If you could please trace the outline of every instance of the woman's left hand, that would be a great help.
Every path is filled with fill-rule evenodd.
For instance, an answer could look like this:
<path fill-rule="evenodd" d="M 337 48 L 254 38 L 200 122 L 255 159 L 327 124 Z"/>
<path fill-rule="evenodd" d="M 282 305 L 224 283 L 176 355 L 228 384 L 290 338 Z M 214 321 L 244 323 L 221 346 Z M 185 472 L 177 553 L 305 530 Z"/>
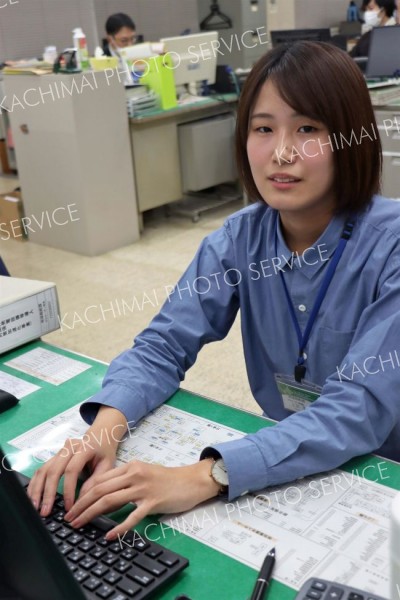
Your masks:
<path fill-rule="evenodd" d="M 136 508 L 122 523 L 108 532 L 106 538 L 111 540 L 133 528 L 145 517 L 150 514 L 161 513 L 174 513 L 188 510 L 202 502 L 218 495 L 219 485 L 210 477 L 211 459 L 205 459 L 195 464 L 182 467 L 166 467 L 137 461 L 133 461 L 102 474 L 90 478 L 90 485 L 83 485 L 79 497 L 65 518 L 74 528 L 81 527 L 99 515 L 112 512 L 129 502 L 135 502 Z"/>

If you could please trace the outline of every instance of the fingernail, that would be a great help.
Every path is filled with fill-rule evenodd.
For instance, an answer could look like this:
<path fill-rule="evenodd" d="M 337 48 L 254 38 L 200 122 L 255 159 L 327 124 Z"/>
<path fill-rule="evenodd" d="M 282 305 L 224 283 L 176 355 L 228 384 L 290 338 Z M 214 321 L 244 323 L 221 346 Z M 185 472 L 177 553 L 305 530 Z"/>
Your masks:
<path fill-rule="evenodd" d="M 68 512 L 64 515 L 64 520 L 70 522 L 68 521 L 72 520 L 73 516 L 71 512 L 70 511 Z"/>
<path fill-rule="evenodd" d="M 32 503 L 36 510 L 38 509 L 39 504 L 37 500 L 32 500 Z"/>
<path fill-rule="evenodd" d="M 43 504 L 41 508 L 41 516 L 46 516 L 47 510 L 48 512 L 48 506 L 47 504 Z"/>
<path fill-rule="evenodd" d="M 105 539 L 108 541 L 114 540 L 117 537 L 115 532 L 109 532 L 105 535 Z"/>
<path fill-rule="evenodd" d="M 79 528 L 81 525 L 81 521 L 80 519 L 76 519 L 76 520 L 71 521 L 71 524 L 73 528 Z"/>

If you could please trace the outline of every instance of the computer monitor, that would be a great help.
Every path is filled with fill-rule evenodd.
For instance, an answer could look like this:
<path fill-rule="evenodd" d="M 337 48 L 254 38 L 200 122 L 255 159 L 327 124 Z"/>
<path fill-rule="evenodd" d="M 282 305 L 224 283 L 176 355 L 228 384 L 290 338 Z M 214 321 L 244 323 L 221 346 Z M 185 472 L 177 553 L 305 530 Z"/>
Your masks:
<path fill-rule="evenodd" d="M 331 42 L 330 28 L 321 28 L 319 29 L 302 29 L 271 31 L 271 36 L 272 46 L 275 47 L 280 44 L 285 43 L 293 43 L 297 41 L 316 41 Z"/>
<path fill-rule="evenodd" d="M 367 78 L 384 77 L 391 77 L 400 75 L 400 25 L 395 26 L 386 26 L 373 28 L 371 32 L 371 38 L 368 59 L 365 74 Z"/>
<path fill-rule="evenodd" d="M 177 87 L 189 84 L 195 84 L 204 81 L 211 85 L 215 83 L 216 76 L 218 37 L 218 32 L 212 31 L 182 36 L 163 38 L 159 41 L 164 44 L 164 52 L 170 55 L 173 65 L 174 80 Z"/>

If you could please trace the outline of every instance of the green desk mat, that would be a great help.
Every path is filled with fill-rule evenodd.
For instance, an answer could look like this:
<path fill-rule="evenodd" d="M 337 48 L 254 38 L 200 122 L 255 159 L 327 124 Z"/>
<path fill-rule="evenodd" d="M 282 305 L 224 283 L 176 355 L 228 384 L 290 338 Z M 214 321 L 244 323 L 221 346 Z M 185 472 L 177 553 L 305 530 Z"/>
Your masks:
<path fill-rule="evenodd" d="M 42 388 L 21 399 L 17 406 L 0 415 L 0 441 L 5 452 L 16 450 L 6 442 L 93 395 L 100 387 L 108 365 L 40 341 L 36 341 L 0 357 L 1 370 L 37 385 Z M 154 516 L 146 519 L 137 528 L 138 535 L 142 534 L 148 525 L 152 524 L 149 534 L 153 540 L 189 558 L 191 565 L 168 585 L 164 586 L 161 592 L 154 596 L 155 600 L 174 600 L 177 595 L 185 594 L 196 600 L 245 600 L 250 597 L 256 577 L 255 570 L 175 530 L 162 528 Z M 38 347 L 44 348 L 88 364 L 91 368 L 58 386 L 47 383 L 5 365 L 9 360 Z M 249 433 L 273 424 L 264 418 L 194 394 L 180 389 L 169 399 L 168 404 L 191 413 Z M 376 479 L 377 469 L 364 469 L 384 462 L 385 485 L 400 490 L 400 465 L 373 455 L 353 459 L 341 468 L 348 472 L 354 470 L 370 480 Z M 296 594 L 295 590 L 273 580 L 269 589 L 268 600 L 292 600 Z M 129 512 L 129 508 L 123 508 L 112 516 L 121 521 Z M 24 472 L 30 477 L 36 467 L 32 466 Z"/>

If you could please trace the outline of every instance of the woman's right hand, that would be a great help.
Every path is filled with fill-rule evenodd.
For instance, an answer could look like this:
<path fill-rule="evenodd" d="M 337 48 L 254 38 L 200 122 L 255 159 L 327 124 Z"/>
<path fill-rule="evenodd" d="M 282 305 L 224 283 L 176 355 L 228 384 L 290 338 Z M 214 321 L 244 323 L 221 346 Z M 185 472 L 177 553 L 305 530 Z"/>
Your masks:
<path fill-rule="evenodd" d="M 126 420 L 120 411 L 113 408 L 102 406 L 93 424 L 87 431 L 82 439 L 67 439 L 63 446 L 56 455 L 43 464 L 34 474 L 29 484 L 27 492 L 36 509 L 40 509 L 40 516 L 48 516 L 52 510 L 60 478 L 64 475 L 64 503 L 66 512 L 71 508 L 75 501 L 75 493 L 79 475 L 86 469 L 90 471 L 90 476 L 80 490 L 84 492 L 89 489 L 92 476 L 102 474 L 114 467 L 118 445 L 126 430 Z M 114 433 L 116 427 L 120 428 L 118 437 Z"/>

